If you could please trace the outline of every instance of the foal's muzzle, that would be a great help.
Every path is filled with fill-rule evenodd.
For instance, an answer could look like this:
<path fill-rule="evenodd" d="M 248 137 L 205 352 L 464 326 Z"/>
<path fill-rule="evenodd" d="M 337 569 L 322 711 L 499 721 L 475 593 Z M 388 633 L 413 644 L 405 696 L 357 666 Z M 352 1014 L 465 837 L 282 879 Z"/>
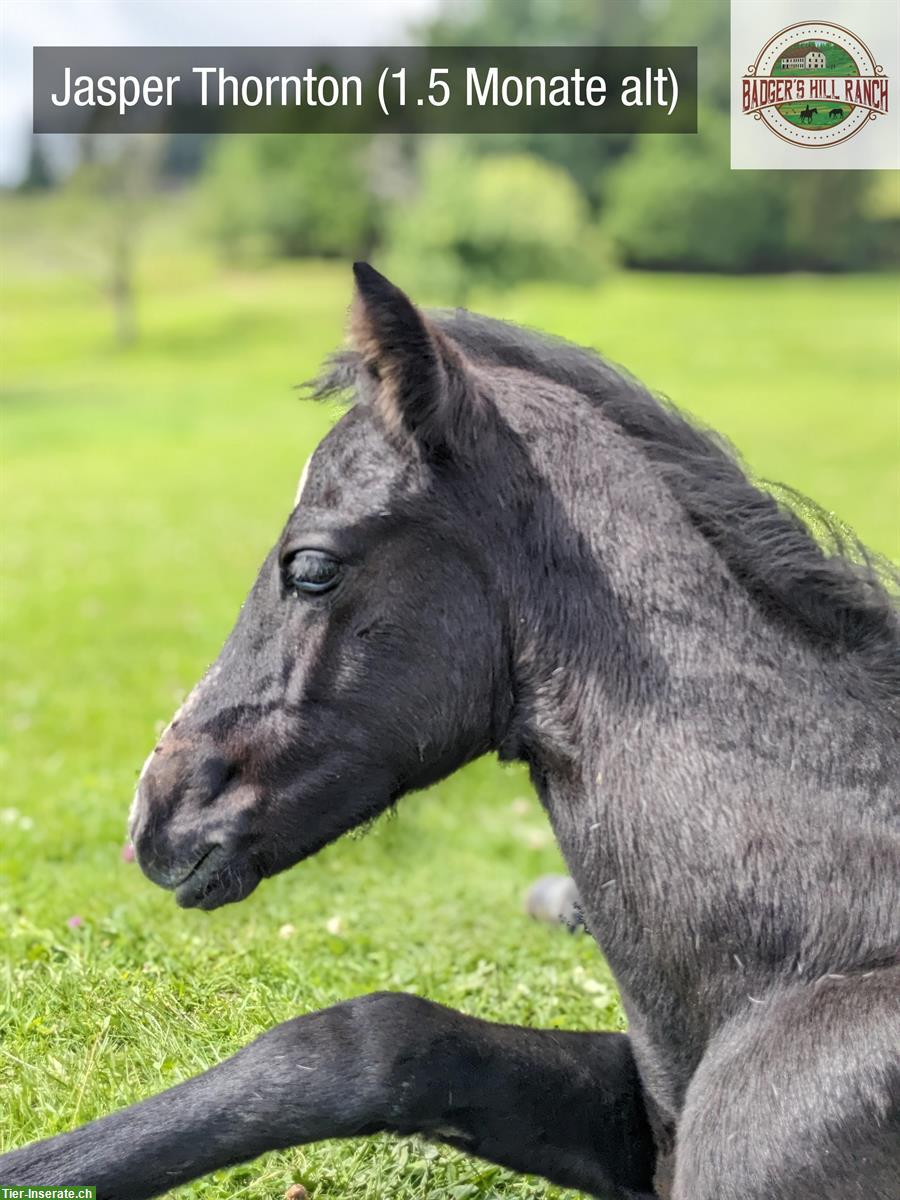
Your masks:
<path fill-rule="evenodd" d="M 177 903 L 183 907 L 214 908 L 243 898 L 258 884 L 261 875 L 253 860 L 249 818 L 253 791 L 241 781 L 238 769 L 203 741 L 195 743 L 169 733 L 165 734 L 143 770 L 130 817 L 130 833 L 138 862 L 145 875 L 159 886 L 174 891 Z"/>

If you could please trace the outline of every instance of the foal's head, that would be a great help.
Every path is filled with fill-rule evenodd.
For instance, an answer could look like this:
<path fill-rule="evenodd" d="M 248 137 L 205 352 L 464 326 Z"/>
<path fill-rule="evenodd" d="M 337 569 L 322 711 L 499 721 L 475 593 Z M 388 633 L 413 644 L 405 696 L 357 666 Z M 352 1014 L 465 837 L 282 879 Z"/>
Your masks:
<path fill-rule="evenodd" d="M 671 719 L 681 721 L 696 708 L 691 676 L 682 669 L 683 625 L 696 619 L 707 644 L 717 629 L 724 662 L 749 636 L 763 640 L 767 662 L 787 654 L 816 677 L 825 670 L 875 714 L 896 714 L 900 683 L 900 628 L 888 570 L 840 528 L 830 555 L 795 513 L 755 486 L 723 443 L 589 352 L 464 313 L 429 323 L 404 295 L 369 267 L 360 266 L 347 382 L 355 385 L 356 402 L 313 454 L 287 525 L 266 561 L 220 657 L 177 714 L 144 769 L 132 815 L 132 833 L 141 867 L 185 905 L 211 907 L 246 896 L 260 879 L 300 860 L 412 790 L 427 785 L 489 749 L 528 760 L 537 783 L 585 779 L 597 733 L 665 701 Z M 812 508 L 826 532 L 829 518 Z"/>
<path fill-rule="evenodd" d="M 503 434 L 485 384 L 454 344 L 426 320 L 403 294 L 370 267 L 359 264 L 352 327 L 357 354 L 357 402 L 323 440 L 304 470 L 294 509 L 258 577 L 219 658 L 176 714 L 144 768 L 132 814 L 132 832 L 140 865 L 153 881 L 175 890 L 179 904 L 209 908 L 245 897 L 261 879 L 298 861 L 390 805 L 401 793 L 427 785 L 502 741 L 509 702 L 506 620 L 491 568 L 496 544 L 487 485 Z"/>

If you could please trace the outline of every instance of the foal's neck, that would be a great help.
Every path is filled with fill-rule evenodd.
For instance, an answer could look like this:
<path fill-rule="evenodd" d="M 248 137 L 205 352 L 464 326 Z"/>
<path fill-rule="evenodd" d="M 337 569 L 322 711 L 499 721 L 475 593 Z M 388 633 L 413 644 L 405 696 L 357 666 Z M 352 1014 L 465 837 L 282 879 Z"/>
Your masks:
<path fill-rule="evenodd" d="M 544 490 L 531 534 L 534 544 L 520 560 L 512 597 L 518 713 L 527 758 L 538 772 L 594 793 L 597 775 L 640 725 L 667 722 L 691 675 L 711 656 L 731 657 L 735 630 L 759 621 L 748 599 L 672 495 L 658 469 L 626 435 L 587 405 L 575 409 L 577 435 L 565 430 L 540 442 L 533 456 Z"/>
<path fill-rule="evenodd" d="M 824 699 L 811 647 L 763 613 L 673 495 L 659 468 L 633 440 L 587 404 L 569 406 L 575 430 L 556 427 L 534 442 L 532 458 L 540 480 L 528 551 L 512 569 L 511 622 L 514 639 L 517 753 L 529 763 L 573 873 L 579 856 L 633 852 L 634 845 L 661 847 L 663 858 L 691 838 L 700 863 L 705 821 L 715 822 L 727 790 L 727 808 L 753 811 L 746 754 L 735 757 L 734 772 L 743 764 L 743 777 L 725 784 L 728 747 L 763 747 L 753 771 L 789 771 L 795 747 L 802 746 L 804 712 L 814 714 Z"/>

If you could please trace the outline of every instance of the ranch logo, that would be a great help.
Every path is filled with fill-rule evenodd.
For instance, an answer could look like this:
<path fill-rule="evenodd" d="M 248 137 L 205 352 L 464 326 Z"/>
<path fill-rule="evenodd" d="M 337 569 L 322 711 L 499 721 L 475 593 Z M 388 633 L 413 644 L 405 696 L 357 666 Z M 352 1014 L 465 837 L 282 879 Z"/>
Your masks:
<path fill-rule="evenodd" d="M 846 142 L 871 121 L 888 112 L 888 79 L 863 41 L 841 26 L 820 22 L 789 25 L 768 41 L 742 80 L 742 113 L 765 123 L 772 132 L 784 141 L 808 148 L 824 148 Z"/>

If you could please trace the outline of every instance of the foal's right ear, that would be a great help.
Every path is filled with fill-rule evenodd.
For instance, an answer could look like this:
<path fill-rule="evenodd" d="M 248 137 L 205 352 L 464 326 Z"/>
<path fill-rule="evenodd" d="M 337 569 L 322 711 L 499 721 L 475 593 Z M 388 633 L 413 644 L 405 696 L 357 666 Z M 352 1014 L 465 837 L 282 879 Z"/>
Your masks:
<path fill-rule="evenodd" d="M 484 419 L 484 403 L 472 385 L 461 353 L 436 329 L 401 291 L 367 263 L 357 262 L 353 267 L 357 290 L 351 316 L 351 337 L 375 381 L 375 413 L 387 435 L 401 448 L 414 443 L 426 460 L 439 461 L 462 456 L 471 449 Z"/>

